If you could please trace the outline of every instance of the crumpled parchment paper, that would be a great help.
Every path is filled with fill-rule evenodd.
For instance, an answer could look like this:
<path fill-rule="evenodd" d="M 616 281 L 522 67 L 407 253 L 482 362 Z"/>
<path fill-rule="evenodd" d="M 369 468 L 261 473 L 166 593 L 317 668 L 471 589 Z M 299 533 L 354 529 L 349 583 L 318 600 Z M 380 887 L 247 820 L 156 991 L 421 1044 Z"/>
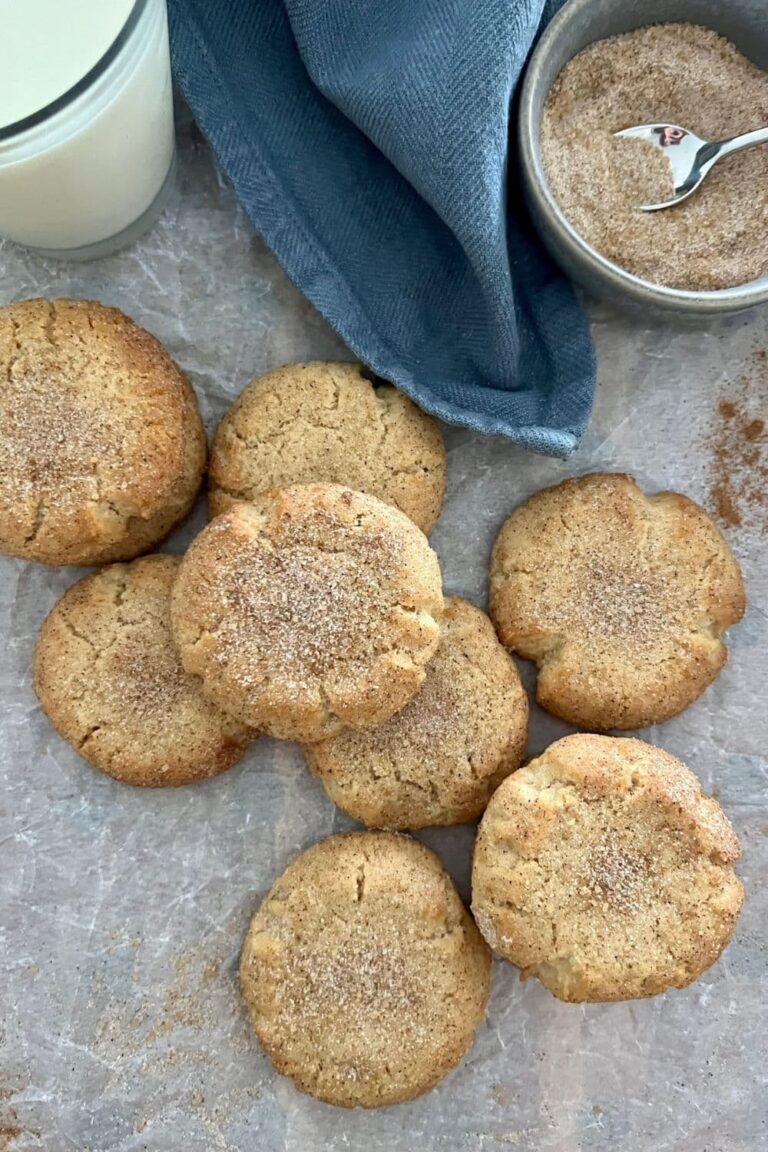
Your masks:
<path fill-rule="evenodd" d="M 513 967 L 496 963 L 489 1015 L 465 1061 L 430 1094 L 410 1104 L 373 1113 L 343 1112 L 301 1096 L 274 1072 L 250 1034 L 237 990 L 236 971 L 242 937 L 258 901 L 294 852 L 351 823 L 334 810 L 293 746 L 260 738 L 239 767 L 203 785 L 158 792 L 134 790 L 99 775 L 58 739 L 36 706 L 29 673 L 36 630 L 55 600 L 79 573 L 0 558 L 0 777 L 2 1016 L 0 1035 L 0 1148 L 15 1152 L 230 1152 L 368 1152 L 519 1149 L 523 1152 L 752 1152 L 768 1146 L 768 894 L 768 510 L 758 482 L 768 448 L 758 433 L 743 450 L 741 430 L 768 416 L 768 309 L 700 328 L 652 321 L 591 306 L 600 367 L 595 414 L 581 449 L 566 463 L 536 458 L 503 442 L 448 428 L 449 484 L 445 510 L 433 535 L 448 590 L 484 604 L 488 553 L 495 533 L 510 507 L 541 486 L 589 469 L 629 470 L 649 489 L 676 488 L 720 510 L 746 575 L 750 609 L 730 638 L 731 660 L 716 684 L 678 719 L 643 734 L 687 761 L 724 805 L 742 840 L 747 902 L 733 942 L 722 960 L 690 989 L 643 1002 L 579 1007 L 560 1004 L 534 980 L 522 986 Z M 172 204 L 153 232 L 128 252 L 84 266 L 57 264 L 0 244 L 0 302 L 36 295 L 91 296 L 123 308 L 164 342 L 195 384 L 209 429 L 250 378 L 285 361 L 346 356 L 339 341 L 285 279 L 220 181 L 207 149 L 187 117 L 181 117 L 179 183 Z M 425 832 L 466 893 L 471 829 Z M 535 710 L 529 752 L 535 753 L 567 729 Z M 200 508 L 165 548 L 180 552 L 205 519 Z"/>

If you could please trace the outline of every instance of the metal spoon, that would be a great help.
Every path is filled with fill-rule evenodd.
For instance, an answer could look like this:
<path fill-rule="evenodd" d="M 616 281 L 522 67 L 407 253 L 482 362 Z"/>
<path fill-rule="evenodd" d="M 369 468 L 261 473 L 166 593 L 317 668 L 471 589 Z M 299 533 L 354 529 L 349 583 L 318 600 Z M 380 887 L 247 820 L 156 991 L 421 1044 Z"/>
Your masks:
<path fill-rule="evenodd" d="M 654 211 L 675 205 L 690 196 L 699 186 L 714 164 L 723 157 L 760 143 L 768 142 L 768 126 L 735 137 L 713 142 L 704 141 L 688 130 L 673 124 L 646 124 L 615 132 L 616 137 L 632 137 L 642 139 L 664 151 L 671 167 L 674 184 L 674 197 L 660 203 L 640 205 L 642 211 Z"/>

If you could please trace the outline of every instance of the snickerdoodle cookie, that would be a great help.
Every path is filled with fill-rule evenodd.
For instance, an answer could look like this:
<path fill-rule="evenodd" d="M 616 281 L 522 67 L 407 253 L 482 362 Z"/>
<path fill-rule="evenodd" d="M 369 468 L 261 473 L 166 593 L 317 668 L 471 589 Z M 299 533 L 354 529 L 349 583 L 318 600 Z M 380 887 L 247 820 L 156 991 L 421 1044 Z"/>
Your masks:
<path fill-rule="evenodd" d="M 194 391 L 157 340 L 120 312 L 86 300 L 35 300 L 0 307 L 0 375 L 4 381 L 0 396 L 0 552 L 50 564 L 94 564 L 130 558 L 156 545 L 190 509 L 200 485 L 206 457 L 206 442 Z"/>
<path fill-rule="evenodd" d="M 473 863 L 472 908 L 479 927 L 492 949 L 521 968 L 523 977 L 534 975 L 558 998 L 568 1001 L 610 1001 L 645 997 L 689 984 L 716 960 L 731 937 L 743 898 L 743 889 L 730 864 L 740 856 L 738 840 L 717 802 L 703 795 L 694 773 L 669 754 L 637 740 L 580 734 L 560 739 L 535 760 L 502 783 L 490 802 L 479 828 Z"/>
<path fill-rule="evenodd" d="M 436 855 L 417 842 L 394 832 L 365 832 L 329 837 L 293 859 L 265 899 L 248 932 L 240 965 L 241 987 L 256 1034 L 278 1071 L 290 1077 L 298 1089 L 334 1105 L 373 1107 L 397 1103 L 417 1096 L 431 1088 L 461 1059 L 483 1017 L 489 990 L 490 954 Z"/>
<path fill-rule="evenodd" d="M 630 477 L 619 474 L 594 474 L 573 479 L 533 495 L 512 513 L 500 531 L 493 550 L 490 574 L 490 609 L 501 640 L 508 647 L 539 665 L 537 701 L 543 708 L 578 726 L 599 730 L 642 728 L 669 719 L 695 700 L 714 679 L 727 658 L 722 633 L 744 615 L 744 594 L 740 570 L 720 532 L 700 507 L 682 495 L 668 492 L 646 497 Z"/>
<path fill-rule="evenodd" d="M 115 564 L 78 581 L 64 593 L 43 624 L 35 652 L 34 683 L 42 708 L 58 732 L 92 765 L 120 781 L 143 786 L 181 785 L 220 773 L 240 759 L 254 733 L 206 701 L 198 679 L 184 672 L 173 644 L 170 627 L 170 592 L 180 559 L 155 554 L 127 564 Z"/>
<path fill-rule="evenodd" d="M 172 625 L 185 669 L 201 677 L 208 697 L 242 721 L 278 737 L 309 743 L 332 736 L 345 727 L 367 727 L 382 723 L 410 701 L 424 681 L 425 667 L 437 648 L 443 605 L 439 565 L 423 534 L 403 513 L 370 496 L 335 485 L 313 484 L 279 489 L 237 505 L 212 521 L 193 543 L 181 565 L 172 598 Z"/>
<path fill-rule="evenodd" d="M 398 829 L 457 824 L 478 818 L 498 784 L 520 764 L 527 738 L 528 704 L 515 665 L 499 643 L 488 618 L 474 606 L 456 597 L 447 599 L 438 650 L 428 666 L 424 683 L 414 700 L 383 725 L 364 731 L 344 731 L 338 736 L 305 749 L 310 766 L 335 804 L 369 827 Z"/>
<path fill-rule="evenodd" d="M 313 362 L 284 366 L 253 381 L 225 414 L 213 438 L 209 479 L 209 505 L 213 516 L 228 509 L 235 501 L 248 500 L 268 490 L 297 483 L 332 482 L 363 491 L 399 508 L 425 532 L 430 532 L 439 514 L 445 489 L 445 450 L 437 424 L 391 385 L 375 386 L 355 363 Z"/>

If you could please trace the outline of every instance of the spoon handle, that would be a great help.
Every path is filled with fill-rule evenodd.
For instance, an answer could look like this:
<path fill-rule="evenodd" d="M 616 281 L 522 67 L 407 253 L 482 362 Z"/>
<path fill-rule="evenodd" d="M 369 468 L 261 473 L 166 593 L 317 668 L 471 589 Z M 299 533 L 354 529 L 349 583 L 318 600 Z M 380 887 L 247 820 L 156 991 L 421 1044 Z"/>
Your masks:
<path fill-rule="evenodd" d="M 768 142 L 768 127 L 764 127 L 719 142 L 720 146 L 717 155 L 718 158 L 743 150 L 756 144 Z"/>

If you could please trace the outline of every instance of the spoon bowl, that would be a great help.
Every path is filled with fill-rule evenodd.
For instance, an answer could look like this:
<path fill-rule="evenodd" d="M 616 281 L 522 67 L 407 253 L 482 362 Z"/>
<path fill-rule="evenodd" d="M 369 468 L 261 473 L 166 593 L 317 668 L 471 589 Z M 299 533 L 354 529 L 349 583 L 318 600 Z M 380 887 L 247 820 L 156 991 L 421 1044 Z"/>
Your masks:
<path fill-rule="evenodd" d="M 669 123 L 657 123 L 636 126 L 613 133 L 618 137 L 640 139 L 664 152 L 670 166 L 675 191 L 670 199 L 657 203 L 640 205 L 641 210 L 647 212 L 661 210 L 677 204 L 684 200 L 698 188 L 714 164 L 723 157 L 760 143 L 768 142 L 768 127 L 719 141 L 709 142 L 701 139 L 688 129 Z"/>

